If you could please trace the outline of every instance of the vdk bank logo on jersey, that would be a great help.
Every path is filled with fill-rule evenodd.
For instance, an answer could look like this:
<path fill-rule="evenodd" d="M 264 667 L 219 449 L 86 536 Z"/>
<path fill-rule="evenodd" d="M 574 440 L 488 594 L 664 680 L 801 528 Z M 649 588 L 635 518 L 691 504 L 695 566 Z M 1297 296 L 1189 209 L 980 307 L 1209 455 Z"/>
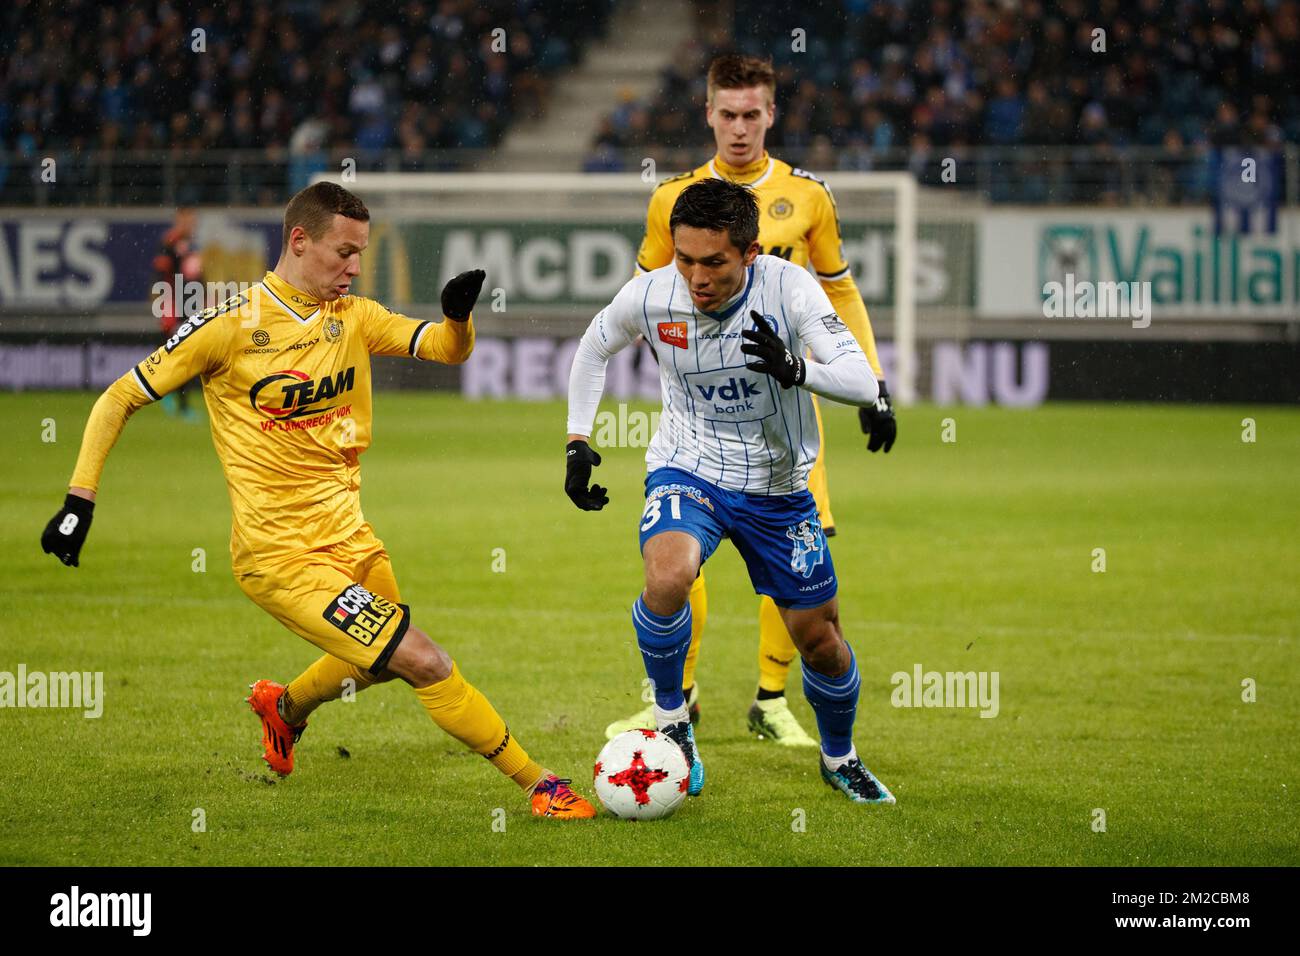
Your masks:
<path fill-rule="evenodd" d="M 792 541 L 791 568 L 805 578 L 810 577 L 814 570 L 823 563 L 825 552 L 825 542 L 820 526 L 810 520 L 805 520 L 796 525 L 786 529 L 785 536 Z"/>
<path fill-rule="evenodd" d="M 683 376 L 686 380 L 696 415 L 704 420 L 734 423 L 760 420 L 775 413 L 775 403 L 768 386 L 766 376 L 759 376 L 743 366 L 689 373 Z"/>

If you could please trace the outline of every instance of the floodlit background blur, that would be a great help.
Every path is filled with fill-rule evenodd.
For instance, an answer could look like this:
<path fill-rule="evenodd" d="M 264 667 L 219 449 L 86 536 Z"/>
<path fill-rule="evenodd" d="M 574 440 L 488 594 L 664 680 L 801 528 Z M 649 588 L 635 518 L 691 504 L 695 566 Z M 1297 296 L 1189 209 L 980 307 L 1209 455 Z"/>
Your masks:
<path fill-rule="evenodd" d="M 369 173 L 621 173 L 653 182 L 701 164 L 713 154 L 704 116 L 704 75 L 711 56 L 728 49 L 772 57 L 777 73 L 777 121 L 767 140 L 771 154 L 837 182 L 848 172 L 909 171 L 920 184 L 915 277 L 918 398 L 1030 406 L 1055 398 L 1296 402 L 1300 305 L 1300 86 L 1286 65 L 1300 62 L 1300 9 L 1293 0 L 855 2 L 796 5 L 758 0 L 699 5 L 625 0 L 210 3 L 25 2 L 8 4 L 0 23 L 0 389 L 102 387 L 158 336 L 158 277 L 177 274 L 211 283 L 253 281 L 275 262 L 282 204 L 315 176 L 339 177 L 373 204 L 376 232 L 360 290 L 414 315 L 433 310 L 442 280 L 472 263 L 485 266 L 505 305 L 479 314 L 483 359 L 460 370 L 384 368 L 383 383 L 500 396 L 558 395 L 572 339 L 632 271 L 649 185 L 597 210 L 579 187 L 545 210 L 549 188 L 477 196 L 467 207 L 435 192 L 398 197 L 366 189 Z M 837 189 L 846 255 L 892 364 L 894 232 L 892 194 Z M 1085 281 L 1150 282 L 1153 323 L 1142 330 L 1116 319 L 1044 318 L 1044 285 L 1068 274 Z M 196 206 L 188 270 L 167 242 L 178 206 Z"/>

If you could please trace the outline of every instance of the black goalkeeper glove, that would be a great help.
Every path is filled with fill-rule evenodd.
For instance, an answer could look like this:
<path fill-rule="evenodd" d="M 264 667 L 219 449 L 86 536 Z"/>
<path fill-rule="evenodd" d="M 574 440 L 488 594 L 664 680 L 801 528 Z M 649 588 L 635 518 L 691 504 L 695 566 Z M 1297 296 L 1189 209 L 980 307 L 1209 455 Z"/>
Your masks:
<path fill-rule="evenodd" d="M 609 501 L 606 488 L 592 484 L 589 489 L 592 467 L 601 465 L 601 456 L 590 447 L 586 441 L 572 440 L 566 447 L 566 468 L 565 491 L 578 508 L 585 511 L 600 511 Z"/>
<path fill-rule="evenodd" d="M 859 418 L 862 432 L 869 436 L 868 451 L 875 453 L 883 448 L 884 452 L 888 453 L 895 442 L 897 430 L 897 423 L 891 400 L 885 383 L 882 379 L 879 383 L 879 396 L 872 406 L 859 407 Z"/>
<path fill-rule="evenodd" d="M 758 312 L 751 310 L 751 317 L 760 328 L 742 330 L 742 336 L 749 343 L 741 346 L 741 353 L 755 357 L 757 361 L 747 363 L 746 367 L 751 370 L 772 376 L 786 389 L 803 384 L 806 376 L 806 365 L 802 356 L 793 353 Z"/>
<path fill-rule="evenodd" d="M 441 306 L 443 314 L 448 318 L 458 321 L 464 321 L 468 319 L 480 293 L 485 279 L 485 270 L 478 269 L 464 272 L 454 277 L 447 282 L 441 293 Z"/>
<path fill-rule="evenodd" d="M 41 537 L 42 551 L 56 555 L 66 566 L 79 566 L 79 553 L 85 541 L 93 517 L 94 503 L 88 499 L 68 493 L 62 508 L 47 524 Z"/>

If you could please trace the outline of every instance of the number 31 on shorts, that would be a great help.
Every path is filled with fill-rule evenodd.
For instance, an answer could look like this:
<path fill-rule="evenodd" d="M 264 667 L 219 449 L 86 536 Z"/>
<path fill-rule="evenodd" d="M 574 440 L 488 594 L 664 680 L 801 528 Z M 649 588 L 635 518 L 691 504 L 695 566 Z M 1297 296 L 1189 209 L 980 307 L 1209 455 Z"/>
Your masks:
<path fill-rule="evenodd" d="M 664 498 L 654 497 L 649 499 L 643 512 L 643 519 L 639 529 L 642 533 L 657 523 L 661 516 L 661 504 Z M 680 494 L 670 494 L 668 498 L 671 515 L 673 520 L 680 521 L 682 517 L 681 511 Z"/>

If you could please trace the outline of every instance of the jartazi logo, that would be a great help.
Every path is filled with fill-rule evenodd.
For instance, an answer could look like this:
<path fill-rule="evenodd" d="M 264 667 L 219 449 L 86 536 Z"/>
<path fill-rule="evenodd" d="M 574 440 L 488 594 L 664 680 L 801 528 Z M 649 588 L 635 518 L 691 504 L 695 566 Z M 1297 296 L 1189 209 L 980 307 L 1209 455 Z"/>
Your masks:
<path fill-rule="evenodd" d="M 135 936 L 148 936 L 151 929 L 151 893 L 82 893 L 77 885 L 73 885 L 69 893 L 56 893 L 51 898 L 50 925 L 57 927 L 131 927 Z"/>

